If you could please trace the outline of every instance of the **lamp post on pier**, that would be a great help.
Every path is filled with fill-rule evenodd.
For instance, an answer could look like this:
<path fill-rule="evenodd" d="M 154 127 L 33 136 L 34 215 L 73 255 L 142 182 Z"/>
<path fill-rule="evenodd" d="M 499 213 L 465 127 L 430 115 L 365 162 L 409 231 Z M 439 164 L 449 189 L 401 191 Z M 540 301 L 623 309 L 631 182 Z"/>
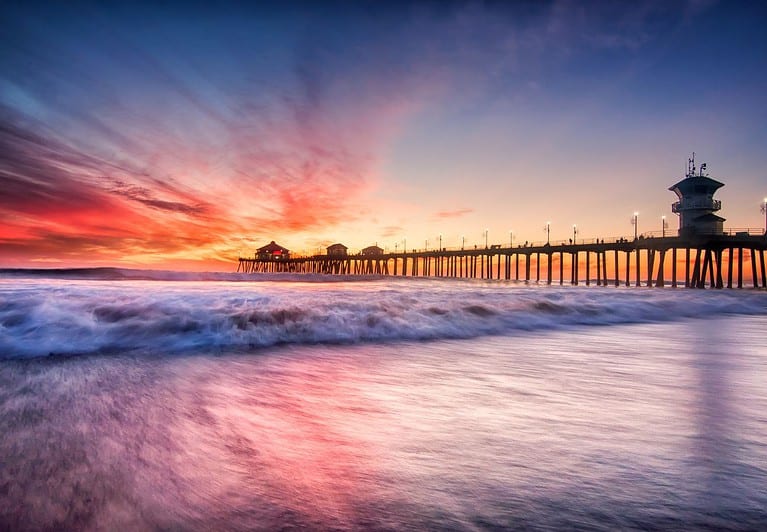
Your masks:
<path fill-rule="evenodd" d="M 668 227 L 668 223 L 664 214 L 661 218 L 662 220 L 662 237 L 665 238 L 666 234 L 666 230 Z"/>
<path fill-rule="evenodd" d="M 634 227 L 634 240 L 638 240 L 638 217 L 639 213 L 638 212 L 634 212 L 631 222 Z"/>
<path fill-rule="evenodd" d="M 513 231 L 511 230 L 509 231 L 510 243 L 510 248 L 513 248 Z"/>
<path fill-rule="evenodd" d="M 462 235 L 462 241 L 461 250 L 464 250 L 465 246 L 465 235 Z"/>
<path fill-rule="evenodd" d="M 576 224 L 573 224 L 573 244 L 576 244 L 577 226 Z"/>
<path fill-rule="evenodd" d="M 550 245 L 550 221 L 547 221 L 545 226 L 544 229 L 546 231 L 547 235 L 547 245 Z"/>
<path fill-rule="evenodd" d="M 406 238 L 406 236 L 403 240 L 403 252 L 406 253 L 407 253 Z"/>
<path fill-rule="evenodd" d="M 761 212 L 765 214 L 765 235 L 767 235 L 767 197 L 765 197 L 762 203 L 761 208 Z"/>
<path fill-rule="evenodd" d="M 439 237 L 439 250 L 441 253 L 442 249 L 442 235 L 440 232 Z"/>
<path fill-rule="evenodd" d="M 489 230 L 487 227 L 484 232 L 485 240 L 485 247 L 487 250 L 488 246 L 488 236 Z"/>

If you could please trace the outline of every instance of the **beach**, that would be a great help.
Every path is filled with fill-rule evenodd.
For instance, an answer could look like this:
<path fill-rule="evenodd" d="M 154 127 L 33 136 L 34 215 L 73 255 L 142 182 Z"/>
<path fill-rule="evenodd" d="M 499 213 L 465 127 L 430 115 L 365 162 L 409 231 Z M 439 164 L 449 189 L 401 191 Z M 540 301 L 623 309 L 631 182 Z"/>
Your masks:
<path fill-rule="evenodd" d="M 10 292 L 54 316 L 60 306 L 70 308 L 69 319 L 85 328 L 72 337 L 93 344 L 91 352 L 5 354 L 0 371 L 0 452 L 5 460 L 0 475 L 0 523 L 4 529 L 375 529 L 379 530 L 559 528 L 602 529 L 630 528 L 757 529 L 767 524 L 767 420 L 767 354 L 764 345 L 767 315 L 764 293 L 518 287 L 495 283 L 395 282 L 384 280 L 355 283 L 192 283 L 159 281 L 75 282 L 32 280 L 3 286 L 5 323 Z M 106 303 L 151 306 L 180 293 L 179 301 L 246 300 L 233 315 L 257 301 L 283 316 L 239 331 L 273 327 L 257 341 L 206 328 L 207 345 L 159 324 L 138 326 L 132 314 L 110 315 L 109 330 L 88 329 L 71 309 L 91 305 L 91 316 L 105 315 Z M 331 324 L 340 330 L 319 339 L 298 310 L 328 292 L 334 293 L 336 308 L 354 307 L 368 329 L 380 328 L 377 337 L 340 313 Z M 411 338 L 413 329 L 372 320 L 361 303 L 386 290 L 375 305 L 405 302 L 398 312 L 424 311 L 432 327 L 427 338 Z M 599 299 L 640 312 L 624 323 L 594 305 Z M 477 318 L 456 331 L 444 326 L 458 309 Z M 696 308 L 690 317 L 674 315 L 674 302 Z M 649 305 L 670 313 L 650 318 L 640 306 Z M 135 346 L 125 345 L 127 330 L 133 331 Z M 43 289 L 58 296 L 41 303 Z M 48 324 L 48 337 L 57 338 L 56 326 Z M 191 320 L 175 307 L 178 320 Z M 449 306 L 455 295 L 462 306 Z"/>

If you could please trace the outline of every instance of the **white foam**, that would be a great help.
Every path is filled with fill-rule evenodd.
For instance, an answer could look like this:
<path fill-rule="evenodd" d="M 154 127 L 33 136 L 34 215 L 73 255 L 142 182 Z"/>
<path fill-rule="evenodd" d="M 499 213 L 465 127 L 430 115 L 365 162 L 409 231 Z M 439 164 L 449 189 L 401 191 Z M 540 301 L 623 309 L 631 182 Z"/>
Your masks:
<path fill-rule="evenodd" d="M 0 280 L 0 357 L 21 357 L 150 349 L 167 352 L 238 347 L 263 347 L 284 343 L 334 343 L 467 338 L 491 334 L 513 334 L 518 331 L 697 318 L 727 314 L 767 314 L 767 293 L 756 291 L 705 291 L 658 289 L 523 287 L 499 283 L 454 282 L 441 280 L 388 279 L 350 283 L 244 282 L 184 282 L 17 280 Z"/>

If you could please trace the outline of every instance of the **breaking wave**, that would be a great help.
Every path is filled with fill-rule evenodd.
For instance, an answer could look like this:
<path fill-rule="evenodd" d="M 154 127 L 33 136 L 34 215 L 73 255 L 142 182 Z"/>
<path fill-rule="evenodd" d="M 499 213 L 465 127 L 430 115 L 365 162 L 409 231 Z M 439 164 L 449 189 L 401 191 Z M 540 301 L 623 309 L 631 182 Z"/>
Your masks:
<path fill-rule="evenodd" d="M 55 279 L 74 280 L 119 281 L 139 280 L 148 281 L 215 281 L 238 282 L 339 282 L 362 281 L 383 278 L 379 275 L 370 275 L 366 276 L 354 275 L 343 276 L 335 275 L 279 273 L 266 273 L 250 274 L 234 272 L 190 272 L 166 270 L 133 269 L 108 267 L 90 268 L 0 269 L 0 279 Z"/>
<path fill-rule="evenodd" d="M 469 338 L 485 335 L 509 335 L 515 332 L 707 317 L 728 314 L 767 314 L 767 292 L 702 291 L 657 289 L 527 287 L 508 284 L 408 279 L 390 279 L 350 283 L 194 282 L 185 283 L 132 281 L 106 282 L 18 279 L 0 280 L 0 358 L 8 358 L 149 350 L 169 353 L 198 350 L 265 347 L 280 344 L 344 343 Z"/>

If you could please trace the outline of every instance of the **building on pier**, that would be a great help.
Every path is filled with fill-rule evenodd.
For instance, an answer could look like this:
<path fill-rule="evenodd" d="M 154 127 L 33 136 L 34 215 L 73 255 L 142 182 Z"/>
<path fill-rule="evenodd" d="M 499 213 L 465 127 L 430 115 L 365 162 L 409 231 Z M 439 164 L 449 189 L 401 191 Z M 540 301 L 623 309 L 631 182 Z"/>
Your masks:
<path fill-rule="evenodd" d="M 384 250 L 376 245 L 372 245 L 374 246 L 369 246 L 361 250 L 361 254 L 364 256 L 378 256 L 383 255 Z"/>
<path fill-rule="evenodd" d="M 269 261 L 278 260 L 286 260 L 290 258 L 290 251 L 287 249 L 272 241 L 270 243 L 258 249 L 256 255 L 258 260 L 265 260 Z"/>
<path fill-rule="evenodd" d="M 698 174 L 696 169 L 694 155 L 688 162 L 688 169 L 686 177 L 668 189 L 677 195 L 678 201 L 672 204 L 672 211 L 679 216 L 679 237 L 687 237 L 697 235 L 722 235 L 724 231 L 723 224 L 725 219 L 714 213 L 721 209 L 721 201 L 713 199 L 715 192 L 724 185 L 704 174 L 706 163 L 701 164 Z"/>
<path fill-rule="evenodd" d="M 327 257 L 346 257 L 347 255 L 348 247 L 340 243 L 336 243 L 331 245 L 327 247 Z"/>

